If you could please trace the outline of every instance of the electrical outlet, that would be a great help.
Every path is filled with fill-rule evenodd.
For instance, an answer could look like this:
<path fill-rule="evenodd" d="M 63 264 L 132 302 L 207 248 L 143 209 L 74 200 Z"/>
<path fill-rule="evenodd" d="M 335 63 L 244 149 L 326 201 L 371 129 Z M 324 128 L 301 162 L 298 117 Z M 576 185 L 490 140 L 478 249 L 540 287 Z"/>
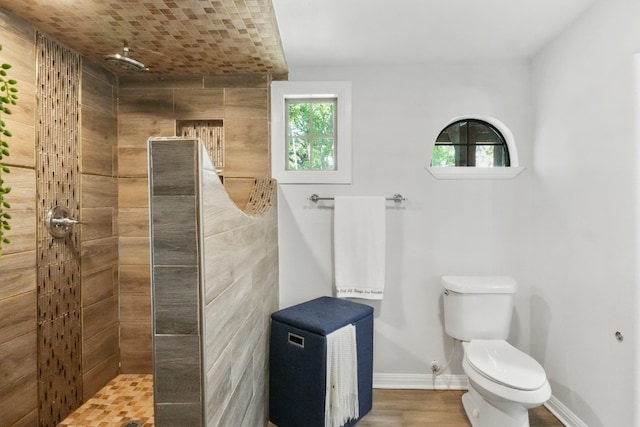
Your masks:
<path fill-rule="evenodd" d="M 433 360 L 431 363 L 431 369 L 433 373 L 436 373 L 440 371 L 440 365 L 438 361 L 437 360 Z"/>

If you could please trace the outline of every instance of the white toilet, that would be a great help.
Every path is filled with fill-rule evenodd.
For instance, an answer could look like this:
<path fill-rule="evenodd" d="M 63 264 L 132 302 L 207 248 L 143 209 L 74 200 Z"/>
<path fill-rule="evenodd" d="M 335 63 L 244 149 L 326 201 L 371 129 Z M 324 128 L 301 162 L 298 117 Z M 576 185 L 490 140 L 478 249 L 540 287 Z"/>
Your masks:
<path fill-rule="evenodd" d="M 445 332 L 453 338 L 461 340 L 464 351 L 463 368 L 469 380 L 469 391 L 463 395 L 462 399 L 466 414 L 473 427 L 529 427 L 528 409 L 542 405 L 551 397 L 551 390 L 543 367 L 531 357 L 507 343 L 513 309 L 513 301 L 517 286 L 513 278 L 499 276 L 442 276 L 443 291 Z"/>

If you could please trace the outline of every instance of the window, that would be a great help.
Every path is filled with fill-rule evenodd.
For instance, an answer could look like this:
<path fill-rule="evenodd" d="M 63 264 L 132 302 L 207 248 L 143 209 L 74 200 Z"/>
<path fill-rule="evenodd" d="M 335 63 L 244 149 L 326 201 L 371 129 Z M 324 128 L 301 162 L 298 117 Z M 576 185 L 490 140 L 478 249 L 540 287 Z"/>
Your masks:
<path fill-rule="evenodd" d="M 510 166 L 509 151 L 505 139 L 498 129 L 486 122 L 475 119 L 467 119 L 454 122 L 445 128 L 438 136 L 434 145 L 431 166 L 458 166 L 481 167 L 499 167 Z"/>
<path fill-rule="evenodd" d="M 325 99 L 287 99 L 285 103 L 287 115 L 287 146 L 288 160 L 286 166 L 287 170 L 336 170 L 336 164 L 335 154 L 336 140 L 335 114 L 337 101 L 336 97 Z"/>
<path fill-rule="evenodd" d="M 271 143 L 272 175 L 281 183 L 351 183 L 351 82 L 299 82 L 277 81 L 271 83 Z"/>
<path fill-rule="evenodd" d="M 519 166 L 517 152 L 513 135 L 509 129 L 501 122 L 491 117 L 470 116 L 455 118 L 449 121 L 435 139 L 431 155 L 430 165 L 426 168 L 436 179 L 463 179 L 468 178 L 477 179 L 514 178 L 524 169 Z"/>

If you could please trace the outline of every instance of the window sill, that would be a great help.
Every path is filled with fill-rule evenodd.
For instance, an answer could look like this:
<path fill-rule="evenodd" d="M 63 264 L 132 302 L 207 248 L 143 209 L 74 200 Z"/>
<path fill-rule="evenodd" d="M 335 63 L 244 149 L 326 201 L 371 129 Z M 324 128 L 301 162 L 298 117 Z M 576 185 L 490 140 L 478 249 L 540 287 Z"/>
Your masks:
<path fill-rule="evenodd" d="M 514 166 L 510 167 L 486 168 L 464 167 L 435 167 L 427 166 L 426 169 L 433 177 L 440 180 L 451 179 L 473 179 L 477 180 L 482 179 L 513 179 L 519 175 L 524 169 L 523 167 Z"/>

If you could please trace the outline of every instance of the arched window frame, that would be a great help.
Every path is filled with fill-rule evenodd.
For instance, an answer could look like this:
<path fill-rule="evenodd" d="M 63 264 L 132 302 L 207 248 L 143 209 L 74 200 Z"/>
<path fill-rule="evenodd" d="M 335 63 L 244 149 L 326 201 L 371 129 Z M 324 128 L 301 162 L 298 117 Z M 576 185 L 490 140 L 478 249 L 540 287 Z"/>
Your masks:
<path fill-rule="evenodd" d="M 474 116 L 470 115 L 456 117 L 450 120 L 438 133 L 432 140 L 432 144 L 429 151 L 429 165 L 425 168 L 437 179 L 512 179 L 519 175 L 524 169 L 519 163 L 518 153 L 513 134 L 509 128 L 502 122 L 490 116 Z M 431 166 L 431 158 L 433 154 L 433 148 L 438 135 L 445 129 L 454 123 L 466 120 L 476 120 L 485 122 L 493 126 L 501 133 L 505 140 L 509 152 L 510 162 L 510 166 L 502 167 L 483 167 L 451 166 L 446 167 L 436 166 Z"/>

